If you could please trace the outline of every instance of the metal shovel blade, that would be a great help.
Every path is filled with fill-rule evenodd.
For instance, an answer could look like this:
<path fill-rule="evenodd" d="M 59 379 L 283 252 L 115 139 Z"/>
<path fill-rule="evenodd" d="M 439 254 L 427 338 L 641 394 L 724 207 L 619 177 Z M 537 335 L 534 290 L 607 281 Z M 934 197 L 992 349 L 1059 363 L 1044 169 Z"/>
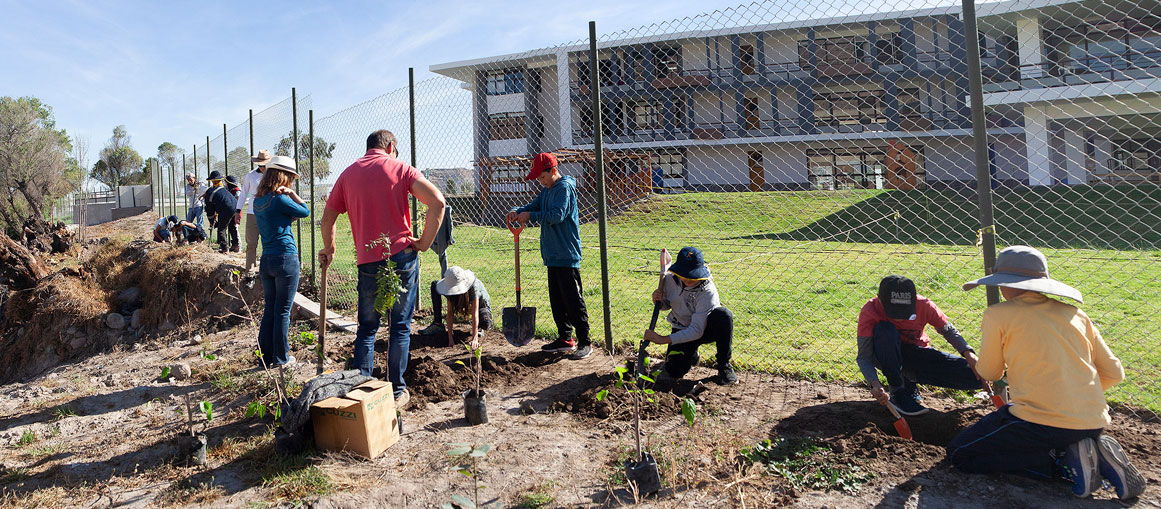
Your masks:
<path fill-rule="evenodd" d="M 530 343 L 534 337 L 536 316 L 536 307 L 507 307 L 502 309 L 503 332 L 506 339 L 513 346 L 521 347 Z"/>

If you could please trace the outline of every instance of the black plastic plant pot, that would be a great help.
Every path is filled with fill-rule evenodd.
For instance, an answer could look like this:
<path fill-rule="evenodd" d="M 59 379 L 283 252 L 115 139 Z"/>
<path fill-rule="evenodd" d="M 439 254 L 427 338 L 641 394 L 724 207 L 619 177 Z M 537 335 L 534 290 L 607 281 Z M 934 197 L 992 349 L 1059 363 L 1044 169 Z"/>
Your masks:
<path fill-rule="evenodd" d="M 470 390 L 464 392 L 464 399 L 465 417 L 472 426 L 489 422 L 486 404 L 486 394 L 481 390 L 477 395 L 476 391 Z"/>
<path fill-rule="evenodd" d="M 636 486 L 637 493 L 642 497 L 654 494 L 661 490 L 661 484 L 657 461 L 648 453 L 644 453 L 642 461 L 629 461 L 625 463 L 626 477 L 631 484 Z"/>
<path fill-rule="evenodd" d="M 188 463 L 194 466 L 203 466 L 206 464 L 207 438 L 205 434 L 200 433 L 194 436 L 182 435 L 179 440 L 180 444 Z"/>

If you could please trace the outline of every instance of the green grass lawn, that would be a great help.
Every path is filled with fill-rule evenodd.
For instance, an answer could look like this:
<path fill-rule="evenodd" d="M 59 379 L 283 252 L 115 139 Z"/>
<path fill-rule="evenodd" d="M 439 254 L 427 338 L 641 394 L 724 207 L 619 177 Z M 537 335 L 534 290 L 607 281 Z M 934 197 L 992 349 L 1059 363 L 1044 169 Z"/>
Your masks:
<path fill-rule="evenodd" d="M 653 310 L 648 296 L 656 284 L 658 250 L 694 245 L 704 251 L 723 301 L 736 315 L 734 360 L 740 367 L 814 379 L 859 381 L 854 361 L 856 317 L 860 306 L 875 294 L 880 277 L 894 272 L 914 278 L 921 293 L 933 299 L 960 329 L 971 344 L 978 345 L 978 326 L 986 303 L 983 288 L 963 293 L 960 284 L 983 274 L 983 261 L 975 244 L 978 222 L 973 201 L 953 192 L 841 191 L 833 192 L 699 193 L 654 197 L 610 219 L 607 233 L 612 336 L 619 344 L 639 340 Z M 1157 352 L 1158 321 L 1156 303 L 1161 302 L 1160 235 L 1156 226 L 1161 210 L 1161 194 L 1151 187 L 1115 189 L 1105 186 L 998 194 L 995 201 L 999 246 L 1029 242 L 1047 254 L 1052 276 L 1079 288 L 1087 299 L 1082 308 L 1092 317 L 1127 369 L 1127 380 L 1108 394 L 1114 401 L 1161 411 L 1161 384 L 1157 384 L 1161 354 Z M 449 252 L 449 263 L 473 270 L 489 289 L 495 310 L 514 305 L 512 239 L 508 230 L 464 224 L 455 229 L 456 244 Z M 553 329 L 536 228 L 528 228 L 522 236 L 523 302 L 538 308 L 539 331 Z M 581 231 L 585 254 L 581 270 L 594 338 L 599 341 L 604 337 L 597 224 L 584 224 Z M 345 217 L 339 221 L 339 255 L 330 277 L 329 304 L 340 309 L 354 306 L 354 254 Z M 438 259 L 430 252 L 421 255 L 421 307 L 430 306 L 427 283 L 440 277 Z M 939 335 L 929 329 L 935 347 L 950 349 Z M 713 352 L 703 348 L 703 360 Z"/>

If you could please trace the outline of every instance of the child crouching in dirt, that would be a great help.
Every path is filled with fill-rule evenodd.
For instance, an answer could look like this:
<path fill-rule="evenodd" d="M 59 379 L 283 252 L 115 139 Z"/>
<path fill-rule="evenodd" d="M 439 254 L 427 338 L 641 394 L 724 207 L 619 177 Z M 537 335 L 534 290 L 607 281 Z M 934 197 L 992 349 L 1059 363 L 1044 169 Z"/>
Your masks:
<path fill-rule="evenodd" d="M 1107 479 L 1120 499 L 1135 498 L 1144 491 L 1145 480 L 1129 460 L 1119 442 L 1101 432 L 1111 422 L 1103 392 L 1123 380 L 1124 371 L 1118 358 L 1112 353 L 1089 317 L 1080 308 L 1047 297 L 1045 293 L 1083 302 L 1080 291 L 1049 278 L 1044 254 L 1028 246 L 1012 246 L 999 252 L 993 274 L 962 285 L 965 291 L 980 285 L 999 286 L 1005 301 L 989 307 L 983 314 L 980 353 L 975 369 L 983 379 L 998 380 L 1007 372 L 1011 397 L 1008 405 L 988 415 L 953 439 L 946 448 L 950 463 L 959 470 L 971 473 L 1014 472 L 1044 479 L 1062 477 L 1071 481 L 1073 494 L 1084 498 L 1101 487 L 1101 478 Z"/>
<path fill-rule="evenodd" d="M 867 301 L 859 312 L 857 326 L 857 351 L 856 362 L 874 397 L 882 406 L 890 405 L 901 414 L 909 416 L 919 415 L 929 411 L 920 402 L 917 384 L 963 390 L 978 390 L 982 386 L 972 367 L 978 358 L 948 318 L 932 300 L 918 294 L 913 280 L 900 275 L 890 275 L 881 280 L 877 296 Z M 959 356 L 949 354 L 932 347 L 926 331 L 929 324 L 958 352 Z M 890 387 L 888 391 L 880 382 L 876 368 L 882 371 Z"/>
<path fill-rule="evenodd" d="M 483 283 L 470 271 L 457 266 L 447 268 L 443 279 L 433 284 L 432 301 L 434 317 L 433 322 L 437 322 L 442 313 L 442 299 L 446 297 L 448 304 L 445 328 L 447 332 L 448 346 L 454 346 L 453 332 L 457 317 L 468 320 L 471 325 L 470 343 L 472 348 L 478 348 L 480 331 L 492 329 L 494 325 L 490 304 L 490 297 Z"/>
<path fill-rule="evenodd" d="M 662 288 L 653 292 L 652 300 L 662 303 L 662 310 L 671 310 L 667 318 L 672 328 L 671 334 L 663 336 L 652 330 L 645 330 L 644 339 L 654 343 L 669 345 L 665 362 L 656 383 L 664 387 L 683 377 L 699 361 L 698 348 L 705 344 L 715 344 L 717 351 L 718 383 L 724 385 L 737 384 L 738 378 L 731 365 L 732 349 L 733 316 L 727 308 L 721 306 L 718 292 L 700 250 L 694 247 L 683 247 L 673 263 L 667 269 L 668 276 L 664 278 Z"/>

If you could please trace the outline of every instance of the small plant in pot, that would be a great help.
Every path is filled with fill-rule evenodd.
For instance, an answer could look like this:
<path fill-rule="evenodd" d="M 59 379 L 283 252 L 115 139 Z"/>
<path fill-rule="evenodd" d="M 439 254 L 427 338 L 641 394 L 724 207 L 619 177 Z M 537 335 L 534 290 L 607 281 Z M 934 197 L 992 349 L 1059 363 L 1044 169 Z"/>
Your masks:
<path fill-rule="evenodd" d="M 198 413 L 205 416 L 202 432 L 194 434 L 194 411 L 189 393 L 185 393 L 185 398 L 187 414 L 187 434 L 179 437 L 178 441 L 180 452 L 190 465 L 202 466 L 206 464 L 207 437 L 205 433 L 213 417 L 213 406 L 212 402 L 204 400 L 198 402 Z"/>
<path fill-rule="evenodd" d="M 467 367 L 471 374 L 473 382 L 473 388 L 463 392 L 464 399 L 465 417 L 471 425 L 476 425 L 488 423 L 485 393 L 481 389 L 482 367 L 481 363 L 482 347 L 477 345 L 474 349 L 470 344 L 464 346 L 469 354 L 469 365 L 457 359 L 456 364 Z"/>

